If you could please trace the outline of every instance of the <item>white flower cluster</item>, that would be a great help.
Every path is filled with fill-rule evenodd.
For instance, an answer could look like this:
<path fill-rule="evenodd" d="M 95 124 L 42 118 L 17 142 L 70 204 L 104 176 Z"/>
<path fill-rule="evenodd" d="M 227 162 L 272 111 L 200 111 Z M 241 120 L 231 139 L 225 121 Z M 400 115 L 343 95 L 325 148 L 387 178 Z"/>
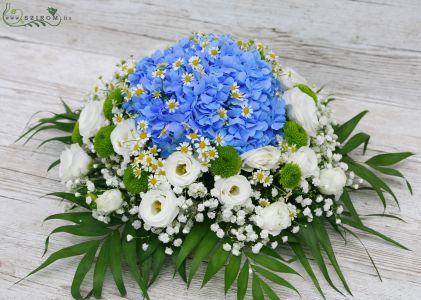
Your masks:
<path fill-rule="evenodd" d="M 195 224 L 206 222 L 219 239 L 225 238 L 223 249 L 239 256 L 243 247 L 250 247 L 255 254 L 265 246 L 276 248 L 279 241 L 286 242 L 289 232 L 296 234 L 302 225 L 320 216 L 332 217 L 339 223 L 343 208 L 336 202 L 346 185 L 357 189 L 362 182 L 351 172 L 347 172 L 347 165 L 341 161 L 342 156 L 336 152 L 338 142 L 332 126 L 336 124 L 327 100 L 317 94 L 317 100 L 299 86 L 307 83 L 296 71 L 275 64 L 276 56 L 268 54 L 267 59 L 274 62 L 274 68 L 284 90 L 287 118 L 302 127 L 308 138 L 307 144 L 299 147 L 288 144 L 287 139 L 278 135 L 278 145 L 254 149 L 239 156 L 241 164 L 236 172 L 227 176 L 222 173 L 215 176 L 213 168 L 221 154 L 217 147 L 222 144 L 222 137 L 217 135 L 214 142 L 189 129 L 187 134 L 188 142 L 179 143 L 177 150 L 164 159 L 160 155 L 160 149 L 151 144 L 147 121 L 141 121 L 136 128 L 132 115 L 125 114 L 118 106 L 112 109 L 114 126 L 109 136 L 113 154 L 105 158 L 100 157 L 96 152 L 93 138 L 102 127 L 110 125 L 103 112 L 104 97 L 117 88 L 125 93 L 125 100 L 130 99 L 130 94 L 139 95 L 144 92 L 142 85 L 129 90 L 125 77 L 133 72 L 133 67 L 127 62 L 122 63 L 112 82 L 104 86 L 104 93 L 97 89 L 81 112 L 79 120 L 79 130 L 83 144 L 73 144 L 61 154 L 59 175 L 68 187 L 78 195 L 86 194 L 86 202 L 92 209 L 94 218 L 107 223 L 113 218 L 120 218 L 124 222 L 129 222 L 137 230 L 142 228 L 156 235 L 161 242 L 166 245 L 166 254 L 171 255 L 175 247 L 181 247 L 184 238 Z M 126 180 L 126 173 L 129 167 L 133 168 L 132 180 L 141 188 L 142 192 L 129 192 Z M 167 107 L 177 109 L 177 102 L 169 101 Z M 128 242 L 137 237 L 127 236 Z M 144 250 L 149 246 L 146 242 L 142 245 Z"/>

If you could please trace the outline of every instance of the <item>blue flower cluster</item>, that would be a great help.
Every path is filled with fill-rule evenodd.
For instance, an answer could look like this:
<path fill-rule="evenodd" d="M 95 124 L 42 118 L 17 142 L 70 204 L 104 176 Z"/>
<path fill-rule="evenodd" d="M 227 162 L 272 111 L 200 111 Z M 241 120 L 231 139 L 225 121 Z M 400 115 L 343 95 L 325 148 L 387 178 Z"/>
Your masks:
<path fill-rule="evenodd" d="M 164 158 L 173 152 L 180 142 L 186 141 L 188 132 L 195 131 L 201 136 L 214 140 L 217 134 L 223 137 L 223 144 L 233 146 L 241 153 L 267 145 L 276 143 L 276 134 L 281 134 L 285 119 L 285 106 L 281 96 L 280 82 L 273 76 L 271 63 L 262 58 L 258 50 L 243 51 L 231 37 L 223 35 L 218 36 L 210 35 L 196 35 L 192 38 L 179 41 L 175 46 L 165 50 L 155 52 L 152 56 L 144 58 L 137 63 L 135 72 L 128 77 L 132 98 L 122 106 L 126 112 L 137 115 L 136 122 L 144 120 L 148 121 L 148 131 L 154 144 L 160 148 Z"/>

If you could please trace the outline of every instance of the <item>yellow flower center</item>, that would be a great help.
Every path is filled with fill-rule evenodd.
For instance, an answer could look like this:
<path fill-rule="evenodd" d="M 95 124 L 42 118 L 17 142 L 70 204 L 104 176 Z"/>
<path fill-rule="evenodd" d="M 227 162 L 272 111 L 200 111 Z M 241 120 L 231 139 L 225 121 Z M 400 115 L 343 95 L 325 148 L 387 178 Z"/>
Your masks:
<path fill-rule="evenodd" d="M 162 205 L 160 201 L 158 200 L 156 200 L 153 202 L 153 206 L 152 204 L 154 214 L 156 214 L 160 212 L 161 211 Z"/>
<path fill-rule="evenodd" d="M 148 136 L 147 132 L 143 131 L 139 134 L 139 138 L 142 140 L 149 138 L 148 137 Z"/>
<path fill-rule="evenodd" d="M 180 164 L 176 166 L 176 174 L 181 176 L 187 173 L 186 166 L 186 164 Z"/>

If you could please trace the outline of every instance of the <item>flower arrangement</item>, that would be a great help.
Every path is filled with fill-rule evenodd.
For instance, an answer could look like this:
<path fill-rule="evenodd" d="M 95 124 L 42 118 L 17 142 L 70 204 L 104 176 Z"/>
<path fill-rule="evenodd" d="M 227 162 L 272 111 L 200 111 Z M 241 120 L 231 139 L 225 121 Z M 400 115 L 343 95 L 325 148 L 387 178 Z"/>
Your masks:
<path fill-rule="evenodd" d="M 59 166 L 59 175 L 69 191 L 48 194 L 67 200 L 70 205 L 66 212 L 49 216 L 45 220 L 65 220 L 73 224 L 58 227 L 48 236 L 45 246 L 45 255 L 51 234 L 64 233 L 87 237 L 87 241 L 54 252 L 28 276 L 63 258 L 82 255 L 71 286 L 71 295 L 81 300 L 81 285 L 89 270 L 93 268 L 93 286 L 88 295 L 100 298 L 106 271 L 110 270 L 121 296 L 126 293 L 122 272 L 123 263 L 128 266 L 144 297 L 149 299 L 148 288 L 157 278 L 165 260 L 171 258 L 177 272 L 189 287 L 203 261 L 208 261 L 202 286 L 221 270 L 225 273 L 225 293 L 237 282 L 237 299 L 243 299 L 250 285 L 254 299 L 280 299 L 268 282 L 299 292 L 284 276 L 299 275 L 289 264 L 294 259 L 301 264 L 322 296 L 323 292 L 309 262 L 310 257 L 314 259 L 328 283 L 337 291 L 326 266 L 326 256 L 347 292 L 351 292 L 335 256 L 330 240 L 329 227 L 344 238 L 344 232 L 359 238 L 355 229 L 375 236 L 404 249 L 403 245 L 366 226 L 354 207 L 350 196 L 362 186 L 375 192 L 386 208 L 386 193 L 397 201 L 396 196 L 379 174 L 405 178 L 393 165 L 411 156 L 408 152 L 379 154 L 361 163 L 351 158 L 351 152 L 362 145 L 365 153 L 370 136 L 362 132 L 351 135 L 366 110 L 341 125 L 335 122 L 329 103 L 333 98 L 324 96 L 295 71 L 280 64 L 278 56 L 262 44 L 251 41 L 237 41 L 227 35 L 195 34 L 172 47 L 135 62 L 132 58 L 120 62 L 110 82 L 103 82 L 90 93 L 83 109 L 74 111 L 63 102 L 65 111 L 40 120 L 21 136 L 30 138 L 42 130 L 57 129 L 67 134 L 43 142 L 57 141 L 69 145 L 49 168 Z"/>

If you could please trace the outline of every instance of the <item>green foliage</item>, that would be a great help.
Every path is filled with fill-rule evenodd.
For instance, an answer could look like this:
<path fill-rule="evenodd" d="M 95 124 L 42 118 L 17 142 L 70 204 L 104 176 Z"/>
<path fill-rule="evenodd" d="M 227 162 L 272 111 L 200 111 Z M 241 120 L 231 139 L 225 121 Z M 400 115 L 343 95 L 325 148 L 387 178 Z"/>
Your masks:
<path fill-rule="evenodd" d="M 208 263 L 202 284 L 202 288 L 222 267 L 223 267 L 229 255 L 229 252 L 224 250 L 223 247 L 224 240 L 222 240 L 216 247 L 215 251 L 212 254 Z"/>
<path fill-rule="evenodd" d="M 109 156 L 114 153 L 113 145 L 112 145 L 111 141 L 110 136 L 112 132 L 115 127 L 115 125 L 110 125 L 108 126 L 102 127 L 97 133 L 94 138 L 94 148 L 98 155 L 104 158 L 108 157 Z"/>
<path fill-rule="evenodd" d="M 282 186 L 286 188 L 293 189 L 297 187 L 300 183 L 301 181 L 302 173 L 300 168 L 297 164 L 293 163 L 287 163 L 287 164 L 283 166 L 281 170 L 279 171 L 279 175 L 280 177 L 279 182 Z"/>
<path fill-rule="evenodd" d="M 305 84 L 298 84 L 295 86 L 301 90 L 301 91 L 309 96 L 314 100 L 315 104 L 319 103 L 318 102 L 318 97 L 317 95 L 310 87 Z"/>
<path fill-rule="evenodd" d="M 132 166 L 128 165 L 124 173 L 123 178 L 123 182 L 125 186 L 127 191 L 131 193 L 137 193 L 146 192 L 148 188 L 148 179 L 149 173 L 143 170 L 142 170 L 140 179 L 139 177 L 138 179 L 134 174 Z"/>
<path fill-rule="evenodd" d="M 193 259 L 190 267 L 190 271 L 188 277 L 187 285 L 189 286 L 191 282 L 191 281 L 199 268 L 202 262 L 205 258 L 210 253 L 217 243 L 218 239 L 215 233 L 211 231 L 208 231 L 208 232 L 201 241 L 198 245 L 193 257 Z"/>
<path fill-rule="evenodd" d="M 290 145 L 294 145 L 298 148 L 305 146 L 308 144 L 308 136 L 305 130 L 302 126 L 297 123 L 293 121 L 289 121 L 285 123 L 283 131 L 284 131 L 285 138 L 286 142 Z"/>
<path fill-rule="evenodd" d="M 209 225 L 210 224 L 204 223 L 200 223 L 196 225 L 195 225 L 190 232 L 186 237 L 183 242 L 182 246 L 179 253 L 178 253 L 176 261 L 176 269 L 178 270 L 181 265 L 192 251 L 199 243 L 208 232 L 210 230 Z"/>
<path fill-rule="evenodd" d="M 224 287 L 225 295 L 227 292 L 230 288 L 237 277 L 240 269 L 241 263 L 241 256 L 242 255 L 238 256 L 231 255 L 229 262 L 226 266 L 225 270 L 224 283 Z"/>
<path fill-rule="evenodd" d="M 363 111 L 354 117 L 343 124 L 336 128 L 335 129 L 335 133 L 338 137 L 338 143 L 342 143 L 348 138 L 359 122 L 365 115 L 368 111 Z"/>
<path fill-rule="evenodd" d="M 41 118 L 32 126 L 23 133 L 16 141 L 17 142 L 26 137 L 25 144 L 34 136 L 38 133 L 43 131 L 52 129 L 69 133 L 66 137 L 70 138 L 70 135 L 73 131 L 76 122 L 79 116 L 79 112 L 73 112 L 66 103 L 62 101 L 63 106 L 65 109 L 65 113 L 58 114 L 53 112 L 53 116 L 48 118 Z M 67 142 L 72 139 L 64 139 L 64 137 L 60 137 L 44 141 L 43 144 L 55 140 L 62 142 L 62 140 Z"/>
<path fill-rule="evenodd" d="M 76 122 L 72 132 L 71 139 L 73 143 L 78 143 L 76 144 L 82 145 L 83 141 L 82 140 L 82 136 L 80 135 L 79 128 L 79 122 Z"/>
<path fill-rule="evenodd" d="M 211 163 L 211 167 L 210 168 L 211 172 L 214 176 L 218 175 L 225 178 L 233 176 L 237 174 L 240 170 L 242 162 L 240 157 L 238 153 L 234 147 L 230 146 L 219 146 L 217 148 L 218 154 L 218 158 L 214 159 Z"/>
<path fill-rule="evenodd" d="M 113 116 L 112 110 L 114 106 L 117 106 L 121 104 L 123 100 L 123 96 L 120 90 L 116 89 L 109 94 L 104 102 L 103 107 L 103 111 L 104 115 L 108 120 L 112 120 Z"/>

